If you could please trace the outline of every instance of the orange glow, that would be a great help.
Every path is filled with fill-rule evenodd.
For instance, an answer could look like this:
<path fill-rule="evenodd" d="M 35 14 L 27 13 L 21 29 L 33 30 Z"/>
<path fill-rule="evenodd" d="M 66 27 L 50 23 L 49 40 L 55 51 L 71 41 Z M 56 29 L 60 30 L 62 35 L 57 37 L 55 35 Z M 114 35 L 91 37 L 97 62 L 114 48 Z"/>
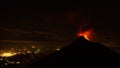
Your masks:
<path fill-rule="evenodd" d="M 33 44 L 32 48 L 36 48 Z"/>
<path fill-rule="evenodd" d="M 83 36 L 85 36 L 83 37 L 90 41 L 91 39 L 92 41 L 92 36 L 93 30 L 91 29 L 87 29 L 89 30 L 82 31 L 78 33 L 78 37 Z"/>

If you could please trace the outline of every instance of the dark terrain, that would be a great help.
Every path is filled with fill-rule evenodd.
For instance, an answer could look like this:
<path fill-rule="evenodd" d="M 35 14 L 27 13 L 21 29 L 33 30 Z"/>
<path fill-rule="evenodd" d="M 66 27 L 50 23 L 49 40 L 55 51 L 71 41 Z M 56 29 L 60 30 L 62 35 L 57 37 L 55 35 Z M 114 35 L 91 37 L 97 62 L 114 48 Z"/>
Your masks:
<path fill-rule="evenodd" d="M 58 67 L 65 67 L 63 66 L 72 67 L 78 67 L 87 66 L 91 65 L 90 66 L 98 65 L 102 66 L 100 65 L 119 65 L 120 63 L 120 55 L 117 53 L 113 51 L 109 48 L 104 45 L 101 44 L 96 42 L 92 42 L 87 40 L 83 37 L 79 37 L 79 38 L 74 41 L 74 42 L 67 46 L 63 48 L 59 51 L 55 53 L 54 53 L 47 57 L 41 60 L 39 60 L 29 65 L 28 68 L 33 68 L 38 67 L 36 68 L 42 67 L 46 68 L 50 67 L 49 68 L 53 67 L 57 68 Z"/>

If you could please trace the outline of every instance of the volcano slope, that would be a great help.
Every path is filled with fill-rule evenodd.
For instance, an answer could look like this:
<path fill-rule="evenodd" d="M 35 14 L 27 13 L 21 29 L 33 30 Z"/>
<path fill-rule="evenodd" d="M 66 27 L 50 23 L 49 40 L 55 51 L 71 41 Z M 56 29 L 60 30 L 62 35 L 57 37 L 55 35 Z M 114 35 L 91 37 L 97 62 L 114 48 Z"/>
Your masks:
<path fill-rule="evenodd" d="M 120 64 L 120 55 L 117 53 L 113 51 L 109 48 L 104 45 L 101 44 L 96 42 L 92 42 L 87 40 L 83 37 L 79 37 L 79 38 L 74 41 L 74 42 L 67 46 L 63 48 L 59 51 L 55 53 L 54 53 L 47 57 L 42 60 L 36 62 L 30 65 L 29 67 L 45 67 L 43 68 L 47 67 L 45 68 L 52 67 L 62 67 L 66 66 L 69 67 L 73 66 L 76 67 L 80 67 L 84 65 L 84 66 L 91 65 L 96 65 L 94 64 L 101 65 L 107 65 L 116 64 Z"/>

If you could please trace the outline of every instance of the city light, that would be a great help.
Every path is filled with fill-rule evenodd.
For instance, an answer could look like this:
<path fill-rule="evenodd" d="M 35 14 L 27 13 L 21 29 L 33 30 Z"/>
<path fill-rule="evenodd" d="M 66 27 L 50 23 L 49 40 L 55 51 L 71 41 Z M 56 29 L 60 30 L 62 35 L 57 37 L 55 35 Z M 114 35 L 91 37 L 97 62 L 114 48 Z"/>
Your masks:
<path fill-rule="evenodd" d="M 16 53 L 7 52 L 3 52 L 5 53 L 0 54 L 1 57 L 10 57 L 16 55 Z"/>
<path fill-rule="evenodd" d="M 30 61 L 42 56 L 46 56 L 50 54 L 52 50 L 53 51 L 59 51 L 60 49 L 61 48 L 56 48 L 53 50 L 52 48 L 51 50 L 47 48 L 48 49 L 42 49 L 38 47 L 34 46 L 30 47 L 29 49 L 29 47 L 17 49 L 16 48 L 12 48 L 0 50 L 0 68 L 2 67 L 6 67 L 10 65 L 14 65 L 12 66 L 17 65 L 15 66 L 19 65 L 23 65 L 24 67 L 24 64 L 28 63 L 32 63 L 27 61 Z"/>
<path fill-rule="evenodd" d="M 61 49 L 57 48 L 56 50 L 59 51 Z"/>

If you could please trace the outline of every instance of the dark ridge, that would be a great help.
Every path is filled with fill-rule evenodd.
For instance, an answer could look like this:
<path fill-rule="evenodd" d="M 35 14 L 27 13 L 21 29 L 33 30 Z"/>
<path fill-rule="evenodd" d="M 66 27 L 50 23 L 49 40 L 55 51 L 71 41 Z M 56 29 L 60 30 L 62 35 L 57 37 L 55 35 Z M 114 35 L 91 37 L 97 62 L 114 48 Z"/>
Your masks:
<path fill-rule="evenodd" d="M 87 40 L 83 37 L 79 37 L 79 38 L 74 41 L 74 42 L 67 46 L 63 48 L 59 51 L 55 53 L 54 53 L 47 57 L 42 60 L 38 61 L 37 62 L 30 65 L 29 67 L 33 67 L 33 68 L 37 66 L 40 67 L 48 68 L 49 67 L 62 67 L 64 68 L 64 66 L 70 67 L 72 66 L 76 67 L 80 67 L 84 65 L 92 65 L 94 66 L 95 64 L 100 65 L 107 65 L 116 64 L 120 64 L 120 55 L 117 53 L 113 51 L 109 48 L 104 45 L 101 44 L 96 42 L 92 42 Z"/>

